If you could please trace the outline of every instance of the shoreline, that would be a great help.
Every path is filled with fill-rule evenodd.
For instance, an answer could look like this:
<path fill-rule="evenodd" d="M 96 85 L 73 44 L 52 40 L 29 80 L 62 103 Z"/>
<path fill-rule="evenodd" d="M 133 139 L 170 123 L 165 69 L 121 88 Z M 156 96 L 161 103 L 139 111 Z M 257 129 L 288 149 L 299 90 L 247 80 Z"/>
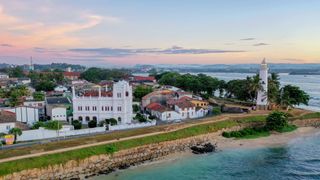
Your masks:
<path fill-rule="evenodd" d="M 231 150 L 249 149 L 253 149 L 279 147 L 287 145 L 298 139 L 303 138 L 314 136 L 320 134 L 320 129 L 313 127 L 298 127 L 295 131 L 283 133 L 272 133 L 270 136 L 253 139 L 244 139 L 226 138 L 221 135 L 217 136 L 213 139 L 210 139 L 209 142 L 213 143 L 217 143 L 217 152 Z M 90 177 L 88 179 L 94 179 L 100 176 L 107 177 L 105 176 L 116 177 L 117 173 L 121 173 L 127 170 L 138 168 L 146 168 L 150 165 L 156 165 L 164 163 L 168 163 L 192 156 L 198 156 L 200 155 L 193 154 L 190 149 L 185 151 L 172 153 L 160 158 L 154 159 L 137 164 L 126 169 L 119 169 L 112 172 L 108 174 L 103 174 Z"/>

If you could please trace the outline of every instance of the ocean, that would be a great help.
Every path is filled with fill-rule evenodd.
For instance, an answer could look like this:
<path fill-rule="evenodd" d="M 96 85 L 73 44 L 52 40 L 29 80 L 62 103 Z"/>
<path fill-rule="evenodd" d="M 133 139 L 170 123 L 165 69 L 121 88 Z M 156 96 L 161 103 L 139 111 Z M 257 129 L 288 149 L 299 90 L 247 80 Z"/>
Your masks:
<path fill-rule="evenodd" d="M 190 180 L 194 179 L 203 180 L 231 180 L 235 179 L 240 180 L 279 180 L 284 179 L 288 180 L 315 179 L 320 179 L 320 134 L 307 137 L 298 138 L 281 147 L 250 149 L 236 149 L 228 150 L 202 155 L 192 155 L 188 157 L 148 164 L 115 172 L 105 176 L 99 176 L 92 178 L 96 180 Z"/>

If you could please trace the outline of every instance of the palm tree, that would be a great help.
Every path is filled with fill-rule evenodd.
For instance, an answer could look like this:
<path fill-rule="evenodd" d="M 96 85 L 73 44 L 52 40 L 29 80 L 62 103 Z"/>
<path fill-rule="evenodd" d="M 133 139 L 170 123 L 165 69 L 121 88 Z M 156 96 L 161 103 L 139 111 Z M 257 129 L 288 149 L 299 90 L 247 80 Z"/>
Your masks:
<path fill-rule="evenodd" d="M 17 138 L 17 136 L 21 136 L 22 134 L 22 130 L 18 128 L 14 128 L 10 129 L 9 133 L 14 135 L 14 142 L 16 142 Z"/>
<path fill-rule="evenodd" d="M 276 103 L 278 100 L 280 93 L 280 84 L 279 79 L 280 79 L 278 74 L 276 73 L 271 73 L 271 76 L 268 77 L 268 98 L 271 103 Z"/>
<path fill-rule="evenodd" d="M 248 87 L 249 94 L 252 101 L 253 102 L 255 101 L 258 93 L 258 91 L 264 90 L 263 89 L 260 79 L 261 80 L 258 74 L 252 77 L 247 77 Z"/>

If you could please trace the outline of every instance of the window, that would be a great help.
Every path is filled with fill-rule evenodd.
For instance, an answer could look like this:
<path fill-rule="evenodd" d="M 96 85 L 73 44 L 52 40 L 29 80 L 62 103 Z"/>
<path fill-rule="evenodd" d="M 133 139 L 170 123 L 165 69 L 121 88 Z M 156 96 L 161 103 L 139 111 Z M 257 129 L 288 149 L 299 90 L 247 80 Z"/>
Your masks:
<path fill-rule="evenodd" d="M 78 106 L 78 111 L 82 111 L 82 106 Z"/>
<path fill-rule="evenodd" d="M 117 107 L 117 110 L 120 111 L 121 111 L 121 106 Z"/>
<path fill-rule="evenodd" d="M 111 111 L 113 111 L 113 107 L 111 105 Z"/>
<path fill-rule="evenodd" d="M 104 111 L 104 106 L 103 107 L 102 105 L 101 110 Z"/>
<path fill-rule="evenodd" d="M 90 107 L 89 106 L 85 106 L 85 110 L 88 111 L 90 110 Z"/>
<path fill-rule="evenodd" d="M 79 116 L 78 119 L 80 121 L 82 121 L 83 120 L 82 116 Z"/>
<path fill-rule="evenodd" d="M 117 97 L 120 98 L 121 98 L 121 93 L 117 93 Z"/>
<path fill-rule="evenodd" d="M 96 121 L 97 119 L 96 115 L 95 117 L 94 115 L 92 119 Z"/>
<path fill-rule="evenodd" d="M 8 126 L 7 124 L 6 129 L 6 130 L 10 130 L 11 129 L 9 124 Z"/>
<path fill-rule="evenodd" d="M 126 97 L 130 96 L 129 95 L 129 92 L 127 90 L 126 92 Z"/>
<path fill-rule="evenodd" d="M 90 121 L 90 117 L 86 116 L 85 119 L 86 121 Z"/>
<path fill-rule="evenodd" d="M 96 106 L 92 106 L 92 110 L 95 111 L 97 110 L 97 107 Z"/>

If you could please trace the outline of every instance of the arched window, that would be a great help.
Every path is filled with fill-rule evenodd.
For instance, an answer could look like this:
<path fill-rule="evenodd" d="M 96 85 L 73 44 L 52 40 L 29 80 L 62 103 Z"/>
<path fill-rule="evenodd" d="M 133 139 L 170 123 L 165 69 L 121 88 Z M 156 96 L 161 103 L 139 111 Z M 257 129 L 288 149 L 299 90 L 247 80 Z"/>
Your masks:
<path fill-rule="evenodd" d="M 121 117 L 118 117 L 118 122 L 121 122 Z"/>
<path fill-rule="evenodd" d="M 90 121 L 90 117 L 88 116 L 86 116 L 85 119 L 86 121 Z"/>
<path fill-rule="evenodd" d="M 83 121 L 83 120 L 82 116 L 79 116 L 78 119 L 79 121 Z"/>
<path fill-rule="evenodd" d="M 126 97 L 130 96 L 129 95 L 129 92 L 127 90 L 126 92 Z"/>
<path fill-rule="evenodd" d="M 96 121 L 97 119 L 96 115 L 95 117 L 94 115 L 92 119 Z"/>

